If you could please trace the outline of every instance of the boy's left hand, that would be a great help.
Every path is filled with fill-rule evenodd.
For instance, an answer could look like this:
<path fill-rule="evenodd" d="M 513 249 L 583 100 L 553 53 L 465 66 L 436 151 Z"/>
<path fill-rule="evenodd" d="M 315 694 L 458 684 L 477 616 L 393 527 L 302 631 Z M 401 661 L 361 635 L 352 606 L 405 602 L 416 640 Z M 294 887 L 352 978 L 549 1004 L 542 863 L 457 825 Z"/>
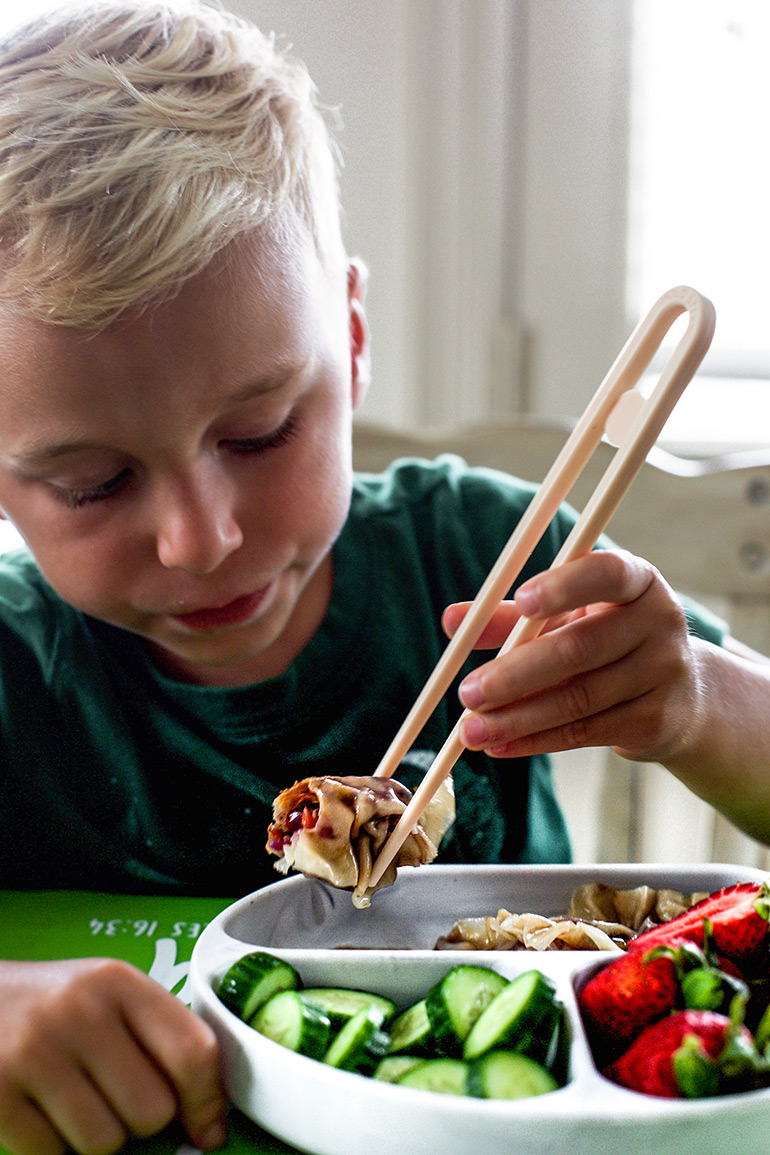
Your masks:
<path fill-rule="evenodd" d="M 681 749 L 696 722 L 702 695 L 697 652 L 689 635 L 684 612 L 674 593 L 650 563 L 622 551 L 597 551 L 530 579 L 517 590 L 513 602 L 502 603 L 476 648 L 499 648 L 521 615 L 549 621 L 542 635 L 491 660 L 466 677 L 460 688 L 461 702 L 474 713 L 462 723 L 460 736 L 469 749 L 483 749 L 493 757 L 516 757 L 589 746 L 611 746 L 628 759 L 663 761 Z M 471 603 L 448 606 L 443 624 L 450 635 L 456 630 Z"/>

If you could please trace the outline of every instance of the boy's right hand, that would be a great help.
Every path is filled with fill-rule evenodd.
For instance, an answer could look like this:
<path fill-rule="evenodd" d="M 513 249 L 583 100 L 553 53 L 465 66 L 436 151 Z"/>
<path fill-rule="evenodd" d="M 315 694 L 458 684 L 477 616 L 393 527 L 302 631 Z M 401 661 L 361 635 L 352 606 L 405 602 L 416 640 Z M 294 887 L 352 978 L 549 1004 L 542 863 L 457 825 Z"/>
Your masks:
<path fill-rule="evenodd" d="M 148 1137 L 178 1117 L 193 1144 L 209 1150 L 225 1141 L 225 1103 L 220 1084 L 217 1041 L 208 1025 L 148 976 L 125 962 L 109 959 L 84 959 L 61 962 L 0 962 L 0 1145 L 16 1155 L 59 1155 L 69 1147 L 85 1155 L 106 1155 L 117 1150 L 129 1137 Z"/>

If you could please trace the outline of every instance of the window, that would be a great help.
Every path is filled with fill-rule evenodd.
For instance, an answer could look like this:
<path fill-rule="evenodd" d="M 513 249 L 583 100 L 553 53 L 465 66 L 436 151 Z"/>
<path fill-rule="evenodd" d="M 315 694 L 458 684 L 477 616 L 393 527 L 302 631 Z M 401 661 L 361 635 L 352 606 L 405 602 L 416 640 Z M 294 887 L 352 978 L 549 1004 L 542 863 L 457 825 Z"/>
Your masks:
<path fill-rule="evenodd" d="M 692 442 L 738 446 L 770 444 L 770 161 L 770 7 L 765 0 L 635 0 L 632 49 L 628 295 L 629 313 L 637 317 L 669 286 L 686 282 L 709 297 L 717 309 L 717 327 L 712 347 L 697 378 L 688 388 L 670 421 L 664 437 L 681 448 Z"/>

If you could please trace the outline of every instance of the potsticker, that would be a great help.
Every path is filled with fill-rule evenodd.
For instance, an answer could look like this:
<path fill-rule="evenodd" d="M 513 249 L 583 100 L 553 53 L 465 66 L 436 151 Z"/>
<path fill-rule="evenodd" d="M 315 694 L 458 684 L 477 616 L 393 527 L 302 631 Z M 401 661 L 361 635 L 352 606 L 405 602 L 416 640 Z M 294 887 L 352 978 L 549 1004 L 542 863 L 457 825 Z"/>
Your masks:
<path fill-rule="evenodd" d="M 268 829 L 267 851 L 277 856 L 276 869 L 283 874 L 292 869 L 308 876 L 321 879 L 336 887 L 351 890 L 354 904 L 359 907 L 368 907 L 373 890 L 394 884 L 398 866 L 417 866 L 434 860 L 443 835 L 454 821 L 455 809 L 451 776 L 439 789 L 376 887 L 369 887 L 369 878 L 374 860 L 412 797 L 406 786 L 388 777 L 342 777 L 324 776 L 304 779 L 280 793 L 273 803 L 273 820 Z"/>

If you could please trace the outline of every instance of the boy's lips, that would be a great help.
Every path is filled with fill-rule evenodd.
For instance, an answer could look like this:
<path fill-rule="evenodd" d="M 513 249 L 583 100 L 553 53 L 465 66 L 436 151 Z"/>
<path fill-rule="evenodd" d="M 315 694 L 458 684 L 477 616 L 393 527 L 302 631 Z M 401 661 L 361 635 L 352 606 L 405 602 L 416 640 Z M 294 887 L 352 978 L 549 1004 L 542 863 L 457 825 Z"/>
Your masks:
<path fill-rule="evenodd" d="M 200 631 L 237 624 L 247 620 L 255 613 L 270 589 L 269 585 L 254 592 L 238 597 L 222 606 L 206 608 L 172 615 L 173 619 L 192 631 Z"/>

